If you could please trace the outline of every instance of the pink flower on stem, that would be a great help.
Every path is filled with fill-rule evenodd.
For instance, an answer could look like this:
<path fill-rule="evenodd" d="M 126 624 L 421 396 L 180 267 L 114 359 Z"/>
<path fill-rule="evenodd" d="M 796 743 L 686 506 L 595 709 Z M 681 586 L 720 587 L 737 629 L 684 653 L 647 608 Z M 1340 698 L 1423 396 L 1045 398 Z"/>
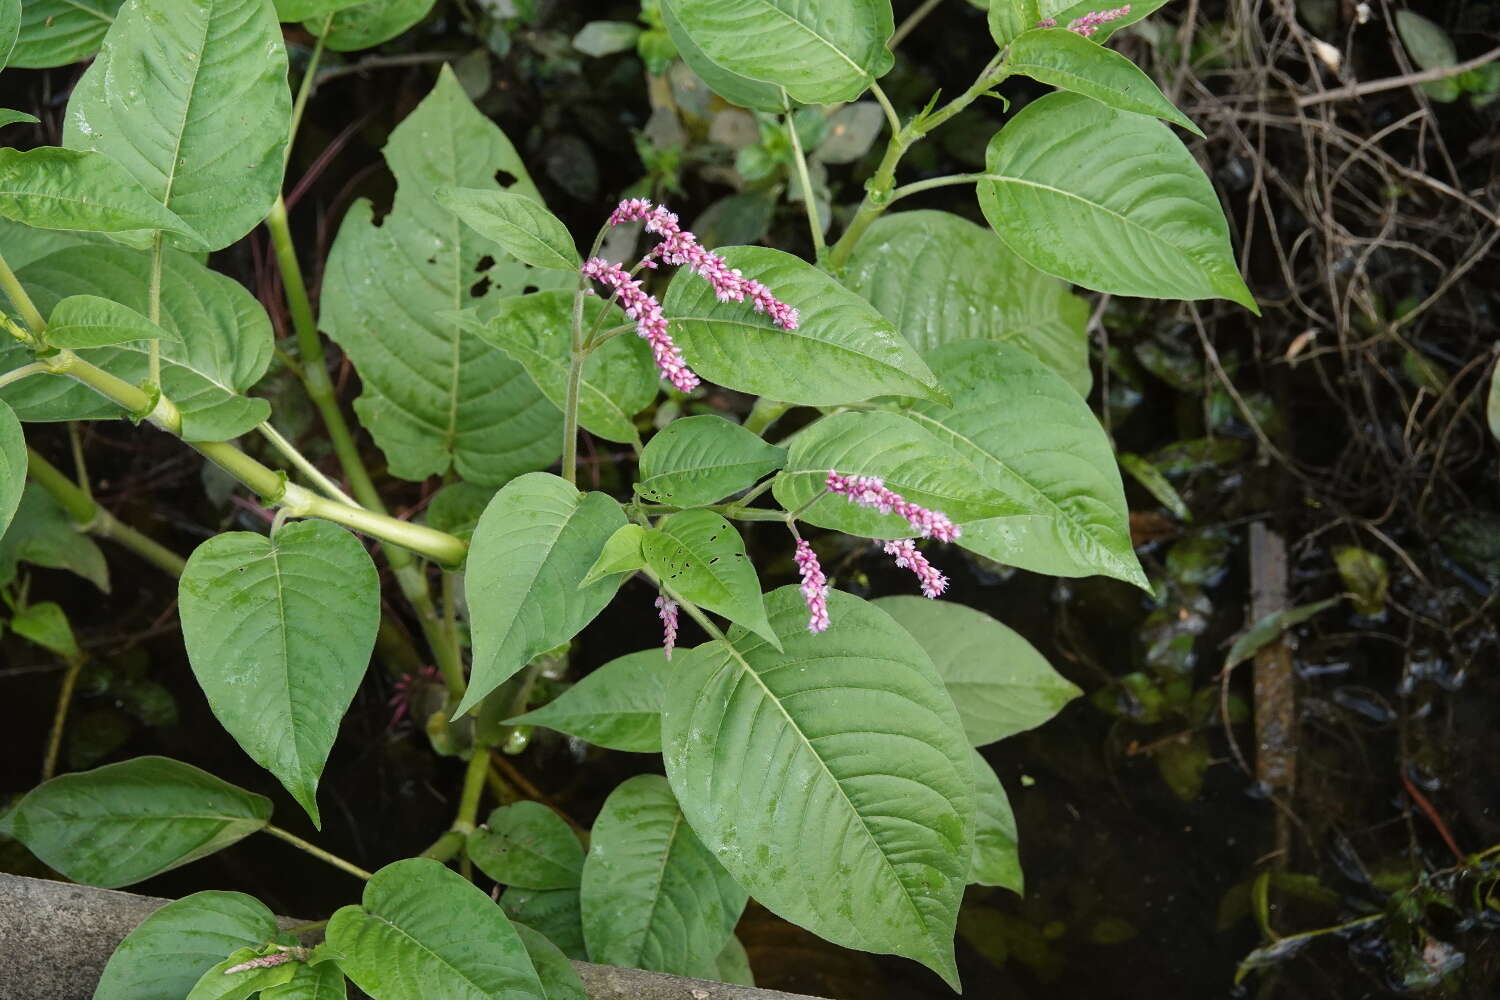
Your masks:
<path fill-rule="evenodd" d="M 655 600 L 655 605 L 662 623 L 664 632 L 663 646 L 666 659 L 670 661 L 675 646 L 678 629 L 678 620 L 679 606 L 676 602 L 665 596 L 658 596 Z"/>
<path fill-rule="evenodd" d="M 799 568 L 802 581 L 801 591 L 809 611 L 808 631 L 818 633 L 828 630 L 830 623 L 827 606 L 828 585 L 817 556 L 808 542 L 798 539 L 794 559 Z"/>
<path fill-rule="evenodd" d="M 953 542 L 960 534 L 960 529 L 944 514 L 907 501 L 900 495 L 886 488 L 879 477 L 843 476 L 830 469 L 825 484 L 829 491 L 843 496 L 851 502 L 877 510 L 883 514 L 895 513 L 905 519 L 914 531 L 924 537 L 932 537 L 945 542 Z"/>
<path fill-rule="evenodd" d="M 395 710 L 387 728 L 394 728 L 411 710 L 412 704 L 425 686 L 441 684 L 440 672 L 436 666 L 424 665 L 415 672 L 402 675 L 395 683 L 395 692 L 388 702 L 388 706 Z"/>
<path fill-rule="evenodd" d="M 615 291 L 627 315 L 635 321 L 637 334 L 651 346 L 654 359 L 663 377 L 682 392 L 689 392 L 701 382 L 691 370 L 670 336 L 666 319 L 657 300 L 643 289 L 640 282 L 634 279 L 620 266 L 597 257 L 589 260 L 582 266 L 582 273 Z"/>
<path fill-rule="evenodd" d="M 1099 25 L 1111 22 L 1128 15 L 1131 11 L 1131 7 L 1127 5 L 1119 8 L 1091 12 L 1073 20 L 1068 25 L 1068 30 L 1085 37 L 1089 37 L 1095 33 Z M 1055 26 L 1055 19 L 1052 25 L 1047 26 Z"/>
<path fill-rule="evenodd" d="M 293 960 L 293 955 L 287 952 L 279 952 L 255 958 L 231 967 L 225 970 L 224 975 L 235 974 L 255 969 L 273 967 L 285 964 Z"/>
<path fill-rule="evenodd" d="M 937 598 L 946 590 L 948 583 L 946 576 L 935 568 L 917 548 L 911 539 L 884 542 L 883 546 L 884 551 L 893 557 L 897 567 L 910 569 L 919 579 L 923 595 L 931 599 Z"/>
<path fill-rule="evenodd" d="M 1041 19 L 1037 22 L 1035 27 L 1041 29 L 1057 28 L 1057 22 L 1055 18 L 1051 17 Z"/>

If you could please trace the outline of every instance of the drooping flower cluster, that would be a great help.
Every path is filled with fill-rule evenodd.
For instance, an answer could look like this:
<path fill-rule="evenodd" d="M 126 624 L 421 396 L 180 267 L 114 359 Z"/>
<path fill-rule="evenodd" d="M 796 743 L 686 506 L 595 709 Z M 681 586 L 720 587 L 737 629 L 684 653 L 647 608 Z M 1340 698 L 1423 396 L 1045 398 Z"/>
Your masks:
<path fill-rule="evenodd" d="M 294 955 L 288 952 L 279 952 L 255 958 L 231 967 L 225 970 L 224 975 L 235 974 L 256 969 L 273 967 L 285 964 L 293 960 Z"/>
<path fill-rule="evenodd" d="M 663 377 L 682 392 L 692 391 L 701 381 L 690 369 L 671 337 L 659 302 L 621 267 L 595 256 L 584 263 L 581 273 L 615 290 L 627 315 L 635 321 L 637 334 L 651 346 L 653 357 Z"/>
<path fill-rule="evenodd" d="M 423 688 L 430 685 L 442 686 L 441 674 L 436 666 L 424 665 L 415 672 L 404 674 L 395 682 L 395 692 L 387 704 L 394 710 L 387 728 L 394 728 L 412 709 L 413 702 L 420 696 Z"/>
<path fill-rule="evenodd" d="M 952 542 L 959 536 L 960 530 L 946 515 L 906 501 L 902 496 L 888 489 L 879 477 L 859 476 L 844 476 L 830 469 L 825 484 L 830 492 L 843 496 L 851 502 L 877 510 L 883 514 L 895 513 L 905 519 L 912 529 L 922 536 L 935 538 L 944 542 Z"/>
<path fill-rule="evenodd" d="M 895 564 L 899 567 L 909 569 L 918 577 L 923 595 L 930 599 L 935 599 L 945 592 L 948 582 L 946 576 L 934 567 L 916 547 L 914 541 L 906 539 L 886 542 L 882 546 L 886 553 L 894 557 Z"/>
<path fill-rule="evenodd" d="M 1091 12 L 1073 20 L 1067 26 L 1068 30 L 1085 37 L 1093 35 L 1101 24 L 1108 23 L 1128 15 L 1131 11 L 1130 4 L 1119 8 Z M 1048 17 L 1036 23 L 1038 28 L 1057 28 L 1057 19 Z"/>
<path fill-rule="evenodd" d="M 799 539 L 796 545 L 795 559 L 802 579 L 801 590 L 809 611 L 808 630 L 814 634 L 828 630 L 830 622 L 827 607 L 828 586 L 817 557 L 809 543 Z"/>
<path fill-rule="evenodd" d="M 662 623 L 664 632 L 663 646 L 666 659 L 670 660 L 674 651 L 678 629 L 678 621 L 679 605 L 674 601 L 664 596 L 658 596 L 655 600 L 655 605 Z"/>

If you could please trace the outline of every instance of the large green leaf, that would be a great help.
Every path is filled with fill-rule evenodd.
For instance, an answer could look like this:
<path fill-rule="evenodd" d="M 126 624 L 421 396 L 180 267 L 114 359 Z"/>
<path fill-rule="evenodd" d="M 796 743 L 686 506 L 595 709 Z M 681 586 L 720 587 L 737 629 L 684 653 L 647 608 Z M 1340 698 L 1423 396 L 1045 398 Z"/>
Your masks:
<path fill-rule="evenodd" d="M 326 46 L 333 51 L 344 52 L 370 48 L 397 36 L 424 18 L 432 7 L 435 0 L 368 0 L 366 2 L 340 6 L 325 37 Z M 303 24 L 304 29 L 315 35 L 321 33 L 324 26 L 320 18 Z"/>
<path fill-rule="evenodd" d="M 524 946 L 499 906 L 470 882 L 433 859 L 413 858 L 382 867 L 365 885 L 361 905 L 348 905 L 335 912 L 327 927 L 327 941 L 344 973 L 361 989 L 379 1000 L 543 1000 L 542 988 Z"/>
<path fill-rule="evenodd" d="M 1024 347 L 1069 381 L 1084 396 L 1091 388 L 1087 331 L 1088 305 L 1067 284 L 1028 265 L 991 231 L 947 212 L 922 210 L 884 215 L 867 230 L 850 259 L 845 280 L 894 323 L 908 341 L 923 355 L 944 344 L 969 339 L 1007 341 Z"/>
<path fill-rule="evenodd" d="M 189 440 L 223 440 L 248 431 L 269 416 L 269 403 L 242 395 L 264 375 L 274 350 L 270 320 L 257 300 L 238 282 L 211 271 L 190 256 L 174 251 L 164 254 L 161 281 L 161 325 L 175 339 L 161 341 L 163 389 L 183 414 L 183 436 Z M 44 314 L 66 297 L 87 294 L 109 299 L 144 315 L 148 312 L 150 256 L 121 247 L 75 246 L 28 264 L 18 275 Z M 120 408 L 80 383 L 64 378 L 36 378 L 0 390 L 24 421 L 48 421 L 120 417 Z M 148 343 L 137 342 L 79 352 L 81 356 L 127 382 L 142 382 L 149 371 Z M 0 347 L 0 371 L 20 363 L 26 354 L 19 344 Z"/>
<path fill-rule="evenodd" d="M 0 538 L 4 537 L 23 495 L 28 464 L 25 439 L 20 423 L 9 406 L 0 401 Z"/>
<path fill-rule="evenodd" d="M 969 882 L 977 884 L 1000 886 L 1024 893 L 1024 881 L 1018 853 L 1018 837 L 1015 819 L 1007 796 L 998 776 L 982 755 L 976 750 L 971 752 L 975 777 L 976 811 L 974 846 Z"/>
<path fill-rule="evenodd" d="M 685 272 L 674 277 L 663 303 L 671 332 L 692 368 L 702 376 L 729 388 L 803 405 L 831 405 L 860 401 L 883 395 L 941 397 L 943 391 L 916 353 L 891 324 L 867 302 L 809 264 L 783 251 L 758 247 L 729 247 L 719 251 L 731 266 L 764 283 L 777 298 L 800 310 L 800 327 L 784 331 L 746 303 L 718 301 L 711 284 Z"/>
<path fill-rule="evenodd" d="M 689 68 L 700 77 L 709 88 L 730 103 L 750 109 L 774 113 L 785 110 L 788 106 L 788 100 L 781 88 L 775 84 L 753 79 L 731 72 L 710 59 L 682 27 L 675 14 L 675 0 L 662 0 L 660 8 L 662 20 L 678 53 Z"/>
<path fill-rule="evenodd" d="M 24 152 L 10 148 L 0 149 L 0 215 L 32 227 L 118 234 L 122 240 L 140 248 L 149 245 L 153 234 L 141 230 L 165 230 L 195 242 L 195 235 L 185 222 L 155 199 L 119 163 L 102 153 L 52 147 L 41 147 Z"/>
<path fill-rule="evenodd" d="M 499 303 L 494 317 L 487 323 L 471 327 L 473 333 L 520 363 L 532 380 L 559 410 L 565 407 L 570 355 L 573 292 L 549 291 L 510 298 Z M 585 362 L 578 404 L 578 419 L 583 428 L 607 440 L 636 445 L 640 440 L 632 418 L 656 397 L 659 381 L 647 342 L 632 335 L 614 337 L 592 353 Z M 607 327 L 627 322 L 624 312 L 595 297 L 585 302 L 584 330 L 591 329 L 597 321 Z"/>
<path fill-rule="evenodd" d="M 641 549 L 649 567 L 673 593 L 693 603 L 720 614 L 755 632 L 776 646 L 777 640 L 768 623 L 758 576 L 745 551 L 743 540 L 735 527 L 715 512 L 697 509 L 667 515 L 642 538 Z"/>
<path fill-rule="evenodd" d="M 353 534 L 329 522 L 311 520 L 282 526 L 273 538 L 250 532 L 223 532 L 195 549 L 179 582 L 179 612 L 190 664 L 215 716 L 252 759 L 276 776 L 320 828 L 316 795 L 319 779 L 343 717 L 365 672 L 380 618 L 380 579 L 368 552 Z"/>
<path fill-rule="evenodd" d="M 87 294 L 70 296 L 60 301 L 48 317 L 45 340 L 53 347 L 80 349 L 113 345 L 134 341 L 155 339 L 176 341 L 181 339 L 175 331 L 168 331 L 134 310 L 110 299 Z"/>
<path fill-rule="evenodd" d="M 206 970 L 221 961 L 226 954 L 241 947 L 257 947 L 274 940 L 278 931 L 276 917 L 260 901 L 238 892 L 202 891 L 164 905 L 145 919 L 113 951 L 95 990 L 93 1000 L 152 1000 L 185 996 Z"/>
<path fill-rule="evenodd" d="M 261 991 L 287 983 L 295 973 L 295 965 L 289 963 L 267 967 L 254 967 L 231 974 L 229 970 L 261 956 L 258 949 L 243 948 L 236 950 L 204 972 L 187 996 L 185 1000 L 246 1000 Z"/>
<path fill-rule="evenodd" d="M 538 802 L 522 801 L 495 809 L 483 826 L 471 832 L 467 840 L 467 854 L 477 867 L 500 884 L 532 889 L 561 889 L 578 887 L 584 860 L 583 847 L 567 823 L 552 808 Z"/>
<path fill-rule="evenodd" d="M 93 583 L 106 594 L 111 590 L 108 567 L 103 553 L 95 542 L 76 525 L 57 501 L 42 487 L 33 482 L 25 485 L 8 529 L 0 539 L 0 587 L 14 579 L 18 564 L 22 562 L 47 568 L 67 570 Z M 25 464 L 19 468 L 24 475 Z"/>
<path fill-rule="evenodd" d="M 447 66 L 430 94 L 392 133 L 384 153 L 398 184 L 393 210 L 376 227 L 371 203 L 357 200 L 346 216 L 331 251 L 323 288 L 322 327 L 340 344 L 361 376 L 363 391 L 354 408 L 386 455 L 392 474 L 416 481 L 454 468 L 464 480 L 494 486 L 552 462 L 561 453 L 562 415 L 526 376 L 523 367 L 467 330 L 462 310 L 474 306 L 485 321 L 501 298 L 518 294 L 527 286 L 550 287 L 569 280 L 559 272 L 535 270 L 517 262 L 491 241 L 486 241 L 433 199 L 433 192 L 442 186 L 495 187 L 497 170 L 514 176 L 508 190 L 539 197 L 517 153 L 500 130 L 474 107 Z"/>
<path fill-rule="evenodd" d="M 657 647 L 616 658 L 596 669 L 552 702 L 510 722 L 548 727 L 605 748 L 629 752 L 660 753 L 660 714 L 665 685 L 670 667 L 662 649 Z"/>
<path fill-rule="evenodd" d="M 1145 297 L 1187 299 L 1226 298 L 1258 311 L 1236 268 L 1227 223 L 1212 186 L 1192 156 L 1166 125 L 1137 114 L 1119 111 L 1075 93 L 1053 93 L 1029 104 L 999 131 L 988 145 L 986 176 L 977 189 L 986 219 L 1012 250 L 1035 267 L 1096 291 Z"/>
<path fill-rule="evenodd" d="M 466 566 L 465 585 L 473 644 L 473 661 L 469 687 L 455 714 L 462 714 L 537 655 L 572 639 L 604 608 L 621 584 L 620 576 L 608 576 L 585 587 L 579 586 L 610 536 L 627 521 L 618 503 L 601 492 L 585 494 L 555 475 L 532 472 L 508 483 L 488 505 L 475 531 Z"/>
<path fill-rule="evenodd" d="M 271 814 L 271 802 L 187 764 L 161 757 L 141 757 L 85 772 L 63 775 L 32 789 L 8 816 L 12 834 L 45 863 L 76 882 L 108 888 L 128 885 L 216 852 L 265 826 Z"/>
<path fill-rule="evenodd" d="M 1077 33 L 1065 30 L 1045 29 L 1026 31 L 1011 42 L 1005 66 L 1011 73 L 1028 76 L 1041 82 L 1080 94 L 1120 110 L 1160 118 L 1178 125 L 1201 137 L 1202 131 L 1166 98 L 1151 79 L 1129 59 Z"/>
<path fill-rule="evenodd" d="M 813 105 L 854 100 L 890 68 L 894 60 L 886 44 L 894 29 L 890 0 L 847 0 L 837 3 L 810 3 L 805 0 L 667 0 L 677 24 L 707 59 L 731 73 L 780 86 L 795 100 Z"/>
<path fill-rule="evenodd" d="M 983 477 L 962 453 L 927 426 L 900 412 L 841 412 L 814 422 L 791 439 L 786 467 L 776 478 L 772 493 L 786 510 L 798 510 L 825 490 L 826 476 L 831 469 L 844 475 L 875 476 L 908 501 L 942 512 L 962 527 L 969 522 L 1017 512 L 1016 504 Z M 909 523 L 896 514 L 882 514 L 833 494 L 825 494 L 800 515 L 803 520 L 850 534 L 874 538 L 902 538 L 914 535 Z M 982 350 L 997 350 L 1003 345 L 981 344 Z"/>
<path fill-rule="evenodd" d="M 551 890 L 536 890 L 509 888 L 501 896 L 498 902 L 513 922 L 521 923 L 542 933 L 571 959 L 583 961 L 588 957 L 582 934 L 579 891 L 575 888 Z"/>
<path fill-rule="evenodd" d="M 168 237 L 174 247 L 220 249 L 240 239 L 265 217 L 280 191 L 291 110 L 286 51 L 271 0 L 138 0 L 123 6 L 105 38 L 101 52 L 76 85 L 68 103 L 64 139 L 69 148 L 98 150 L 114 158 L 156 198 L 203 238 Z"/>
<path fill-rule="evenodd" d="M 636 492 L 647 501 L 684 507 L 709 504 L 745 489 L 785 464 L 786 450 L 769 443 L 739 425 L 717 415 L 707 414 L 674 420 L 648 441 L 639 458 Z"/>
<path fill-rule="evenodd" d="M 620 784 L 608 797 L 593 827 L 581 888 L 583 930 L 591 962 L 701 977 L 711 973 L 746 904 L 747 895 L 688 827 L 666 779 L 656 775 L 639 775 Z"/>
<path fill-rule="evenodd" d="M 789 585 L 767 596 L 770 619 L 785 648 L 779 652 L 741 627 L 685 655 L 668 690 L 663 715 L 663 747 L 668 778 L 694 831 L 742 886 L 771 911 L 835 943 L 864 950 L 905 955 L 932 967 L 957 989 L 952 940 L 957 912 L 971 860 L 974 802 L 972 766 L 960 719 L 927 655 L 903 628 L 878 608 L 840 591 L 827 595 L 833 626 L 824 633 L 808 633 L 806 608 L 798 588 Z"/>
<path fill-rule="evenodd" d="M 1043 724 L 1082 691 L 1057 673 L 1027 640 L 1000 622 L 981 612 L 955 603 L 912 596 L 883 597 L 873 602 L 907 629 L 930 656 L 955 703 L 971 745 L 982 746 Z"/>
<path fill-rule="evenodd" d="M 434 191 L 435 199 L 483 236 L 500 245 L 518 259 L 532 266 L 577 273 L 583 265 L 568 229 L 538 200 L 525 195 L 503 191 L 448 187 Z"/>
<path fill-rule="evenodd" d="M 11 53 L 8 65 L 19 68 L 46 68 L 65 65 L 83 60 L 97 52 L 123 0 L 26 0 L 22 5 L 22 17 L 19 36 Z"/>
<path fill-rule="evenodd" d="M 289 982 L 261 991 L 260 1000 L 347 1000 L 347 991 L 344 974 L 334 961 L 325 961 L 316 965 L 298 965 Z"/>
<path fill-rule="evenodd" d="M 1067 384 L 1028 353 L 1011 345 L 968 342 L 945 346 L 932 354 L 932 362 L 955 398 L 952 406 L 918 402 L 907 411 L 907 416 L 960 455 L 975 469 L 981 482 L 1010 498 L 1012 512 L 964 525 L 959 544 L 991 559 L 1054 576 L 1080 576 L 1099 573 L 1147 587 L 1146 580 L 1132 549 L 1123 487 L 1109 440 L 1084 401 Z"/>
<path fill-rule="evenodd" d="M 17 271 L 33 262 L 60 250 L 82 245 L 114 245 L 112 238 L 102 234 L 72 231 L 41 229 L 24 225 L 0 216 L 0 252 L 9 266 Z"/>

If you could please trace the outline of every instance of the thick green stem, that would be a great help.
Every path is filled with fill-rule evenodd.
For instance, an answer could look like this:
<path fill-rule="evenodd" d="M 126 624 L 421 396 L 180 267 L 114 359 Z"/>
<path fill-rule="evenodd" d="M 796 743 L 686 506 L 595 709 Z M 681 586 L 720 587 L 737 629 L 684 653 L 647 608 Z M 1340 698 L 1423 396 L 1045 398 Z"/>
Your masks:
<path fill-rule="evenodd" d="M 46 326 L 45 320 L 40 313 L 1 254 L 0 256 L 0 286 L 15 306 L 23 321 L 33 335 L 40 335 Z"/>
<path fill-rule="evenodd" d="M 337 868 L 366 881 L 373 877 L 371 873 L 283 829 L 268 823 L 262 830 L 266 833 L 288 842 L 299 849 Z"/>
<path fill-rule="evenodd" d="M 792 115 L 788 113 L 783 120 L 791 142 L 796 170 L 802 190 L 804 208 L 816 259 L 824 254 L 825 246 L 822 225 L 818 215 L 807 162 Z"/>
<path fill-rule="evenodd" d="M 763 435 L 768 428 L 791 408 L 792 404 L 764 397 L 757 400 L 742 426 L 756 435 Z"/>
<path fill-rule="evenodd" d="M 479 809 L 486 780 L 490 765 L 490 747 L 483 745 L 475 745 L 467 767 L 458 811 L 450 832 L 466 835 L 476 828 Z"/>

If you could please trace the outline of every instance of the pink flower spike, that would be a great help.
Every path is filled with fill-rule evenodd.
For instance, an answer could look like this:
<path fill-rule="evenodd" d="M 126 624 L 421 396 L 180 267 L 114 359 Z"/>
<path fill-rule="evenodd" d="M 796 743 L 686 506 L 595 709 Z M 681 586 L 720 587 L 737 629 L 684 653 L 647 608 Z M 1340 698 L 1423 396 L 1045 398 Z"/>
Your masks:
<path fill-rule="evenodd" d="M 1132 8 L 1128 5 L 1118 8 L 1091 12 L 1071 21 L 1068 26 L 1068 30 L 1085 37 L 1089 37 L 1095 33 L 1098 25 L 1111 22 L 1130 14 Z"/>
<path fill-rule="evenodd" d="M 293 955 L 286 952 L 280 952 L 269 955 L 255 958 L 231 967 L 225 970 L 224 975 L 235 974 L 255 969 L 273 967 L 288 963 L 293 960 Z"/>
<path fill-rule="evenodd" d="M 674 601 L 664 596 L 658 596 L 655 600 L 655 604 L 664 629 L 663 647 L 666 659 L 670 661 L 675 647 L 678 628 L 678 621 L 679 605 Z"/>
<path fill-rule="evenodd" d="M 949 582 L 945 575 L 936 569 L 916 547 L 911 539 L 886 542 L 883 546 L 884 551 L 893 557 L 897 567 L 910 569 L 919 579 L 923 595 L 930 599 L 935 599 L 945 592 Z"/>
<path fill-rule="evenodd" d="M 826 600 L 829 589 L 817 556 L 808 542 L 798 539 L 794 559 L 799 568 L 802 581 L 801 590 L 809 611 L 808 631 L 818 633 L 828 630 L 830 623 Z"/>
<path fill-rule="evenodd" d="M 1039 29 L 1047 29 L 1057 27 L 1057 22 L 1055 18 L 1051 17 L 1041 19 L 1037 22 L 1035 27 Z"/>
<path fill-rule="evenodd" d="M 689 392 L 701 383 L 691 370 L 670 336 L 667 323 L 658 301 L 644 290 L 640 282 L 634 279 L 620 266 L 596 257 L 586 261 L 581 270 L 583 274 L 615 290 L 626 313 L 636 324 L 636 333 L 650 344 L 655 361 L 663 377 L 682 392 Z"/>
<path fill-rule="evenodd" d="M 848 477 L 830 469 L 825 484 L 830 492 L 843 496 L 851 502 L 877 510 L 883 514 L 895 513 L 905 519 L 912 529 L 922 536 L 935 538 L 944 542 L 952 542 L 961 534 L 960 529 L 944 514 L 907 501 L 900 495 L 886 488 L 879 477 Z"/>

